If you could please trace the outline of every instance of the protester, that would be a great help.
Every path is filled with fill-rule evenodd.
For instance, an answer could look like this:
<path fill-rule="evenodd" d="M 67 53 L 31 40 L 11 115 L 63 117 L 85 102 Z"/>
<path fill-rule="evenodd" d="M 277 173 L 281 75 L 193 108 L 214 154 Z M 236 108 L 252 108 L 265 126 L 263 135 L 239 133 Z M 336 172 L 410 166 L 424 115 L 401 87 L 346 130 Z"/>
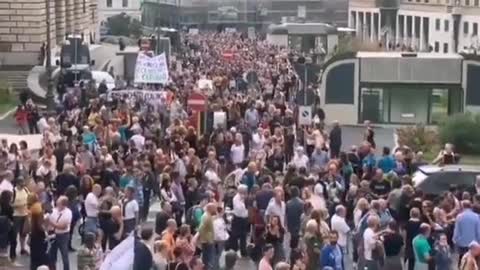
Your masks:
<path fill-rule="evenodd" d="M 337 242 L 339 236 L 337 231 L 332 230 L 330 233 L 330 240 L 329 244 L 324 246 L 321 252 L 321 265 L 322 269 L 329 267 L 334 270 L 341 270 L 345 269 L 344 267 L 343 252 L 341 246 L 339 246 Z"/>
<path fill-rule="evenodd" d="M 428 237 L 430 236 L 431 230 L 430 226 L 423 222 L 420 226 L 420 232 L 413 240 L 413 249 L 415 256 L 415 270 L 419 270 L 428 269 L 428 262 L 432 259 L 431 255 L 431 249 L 430 245 L 428 241 Z"/>
<path fill-rule="evenodd" d="M 480 253 L 480 245 L 479 243 L 474 241 L 469 245 L 469 249 L 461 258 L 460 262 L 459 269 L 465 270 L 469 270 L 478 269 L 478 265 L 477 261 Z"/>
<path fill-rule="evenodd" d="M 18 115 L 24 133 L 27 124 L 32 133 L 42 132 L 41 150 L 31 150 L 26 143 L 12 144 L 5 140 L 1 140 L 0 161 L 0 251 L 10 265 L 17 265 L 30 249 L 31 269 L 44 265 L 57 265 L 56 252 L 60 250 L 64 267 L 69 270 L 69 255 L 81 257 L 79 265 L 99 268 L 105 254 L 112 257 L 134 237 L 134 268 L 164 270 L 221 269 L 224 256 L 226 269 L 253 262 L 263 269 L 280 269 L 315 270 L 325 267 L 332 269 L 401 269 L 402 259 L 409 270 L 448 267 L 450 259 L 465 254 L 465 267 L 475 267 L 473 262 L 478 256 L 474 241 L 479 242 L 478 210 L 480 185 L 454 187 L 439 196 L 432 197 L 412 180 L 413 171 L 427 162 L 418 149 L 404 145 L 392 151 L 377 138 L 374 124 L 365 120 L 365 133 L 348 149 L 344 148 L 347 128 L 336 120 L 330 125 L 317 96 L 312 125 L 300 126 L 297 122 L 298 106 L 295 101 L 299 83 L 294 64 L 298 51 L 271 45 L 261 38 L 247 38 L 243 34 L 205 31 L 198 35 L 179 32 L 181 43 L 168 57 L 168 82 L 161 84 L 117 83 L 118 89 L 112 91 L 83 78 L 61 91 L 57 114 L 43 114 L 31 100 L 25 103 L 26 120 L 20 109 Z M 455 164 L 460 158 L 453 145 L 447 144 L 436 161 L 442 165 Z M 83 242 L 80 247 L 74 240 L 79 230 Z M 306 86 L 317 92 L 318 83 L 312 82 Z M 155 236 L 148 226 L 155 219 Z M 29 233 L 30 244 L 22 241 Z M 95 233 L 94 246 L 90 233 Z M 48 248 L 51 256 L 44 256 Z"/>
<path fill-rule="evenodd" d="M 79 270 L 94 269 L 96 269 L 96 255 L 95 238 L 95 234 L 91 232 L 87 232 L 84 236 L 84 246 L 80 249 L 78 250 L 77 257 L 77 266 Z"/>
<path fill-rule="evenodd" d="M 48 216 L 49 224 L 53 230 L 55 236 L 55 240 L 50 250 L 52 255 L 50 255 L 53 259 L 53 264 L 56 264 L 57 251 L 60 251 L 64 270 L 70 270 L 69 252 L 68 247 L 70 239 L 70 229 L 72 217 L 72 213 L 68 207 L 68 198 L 64 196 L 60 196 L 56 202 L 56 206 L 53 210 L 53 212 Z"/>

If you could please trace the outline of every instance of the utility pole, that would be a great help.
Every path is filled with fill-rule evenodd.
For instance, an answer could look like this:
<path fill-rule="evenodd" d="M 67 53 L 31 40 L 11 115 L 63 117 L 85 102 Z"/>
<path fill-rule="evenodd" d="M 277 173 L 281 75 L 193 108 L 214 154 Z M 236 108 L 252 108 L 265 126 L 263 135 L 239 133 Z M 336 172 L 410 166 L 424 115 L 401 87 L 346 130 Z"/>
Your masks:
<path fill-rule="evenodd" d="M 47 104 L 47 111 L 52 112 L 55 108 L 53 89 L 52 67 L 51 58 L 51 35 L 50 12 L 50 1 L 52 0 L 45 0 L 46 2 L 46 26 L 47 30 L 46 39 L 47 37 L 46 46 L 46 69 L 48 81 L 47 86 L 46 100 Z"/>

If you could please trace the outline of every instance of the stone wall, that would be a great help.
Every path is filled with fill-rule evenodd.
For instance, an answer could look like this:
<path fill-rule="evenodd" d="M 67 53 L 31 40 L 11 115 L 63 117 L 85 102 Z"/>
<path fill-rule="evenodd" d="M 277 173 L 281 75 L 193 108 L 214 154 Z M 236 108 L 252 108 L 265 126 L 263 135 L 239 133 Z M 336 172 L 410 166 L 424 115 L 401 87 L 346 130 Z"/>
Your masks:
<path fill-rule="evenodd" d="M 64 39 L 66 33 L 83 33 L 87 42 L 91 32 L 96 32 L 96 12 L 92 8 L 96 9 L 98 0 L 0 0 L 0 65 L 5 64 L 15 64 L 15 60 L 23 65 L 29 61 L 36 64 L 41 47 L 46 40 L 47 19 L 46 8 L 46 1 L 50 1 L 50 19 L 51 39 L 52 49 Z"/>
<path fill-rule="evenodd" d="M 35 51 L 39 51 L 42 43 L 46 41 L 46 5 L 45 0 L 0 0 L 0 52 L 20 52 L 25 51 L 30 52 Z"/>

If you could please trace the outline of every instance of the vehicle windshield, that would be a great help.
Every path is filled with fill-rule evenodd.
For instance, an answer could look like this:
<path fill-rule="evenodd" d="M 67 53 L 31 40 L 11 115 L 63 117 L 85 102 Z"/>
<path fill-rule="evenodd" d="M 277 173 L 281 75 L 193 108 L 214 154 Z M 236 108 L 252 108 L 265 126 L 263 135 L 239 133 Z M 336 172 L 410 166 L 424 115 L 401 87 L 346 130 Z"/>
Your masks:
<path fill-rule="evenodd" d="M 414 185 L 417 186 L 423 182 L 428 176 L 426 174 L 419 170 L 413 174 L 412 180 Z"/>

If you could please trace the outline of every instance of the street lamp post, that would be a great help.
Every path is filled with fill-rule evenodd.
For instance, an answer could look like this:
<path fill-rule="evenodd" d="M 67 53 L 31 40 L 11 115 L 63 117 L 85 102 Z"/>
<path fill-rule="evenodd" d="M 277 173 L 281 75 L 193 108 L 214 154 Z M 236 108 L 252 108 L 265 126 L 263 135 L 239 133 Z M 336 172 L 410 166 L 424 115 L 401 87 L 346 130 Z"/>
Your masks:
<path fill-rule="evenodd" d="M 52 0 L 45 0 L 46 2 L 46 28 L 47 32 L 46 37 L 47 38 L 46 45 L 46 69 L 48 82 L 47 83 L 47 91 L 46 95 L 47 109 L 50 112 L 54 110 L 55 106 L 54 102 L 53 85 L 52 71 L 51 54 L 51 36 L 50 13 L 50 1 Z"/>

